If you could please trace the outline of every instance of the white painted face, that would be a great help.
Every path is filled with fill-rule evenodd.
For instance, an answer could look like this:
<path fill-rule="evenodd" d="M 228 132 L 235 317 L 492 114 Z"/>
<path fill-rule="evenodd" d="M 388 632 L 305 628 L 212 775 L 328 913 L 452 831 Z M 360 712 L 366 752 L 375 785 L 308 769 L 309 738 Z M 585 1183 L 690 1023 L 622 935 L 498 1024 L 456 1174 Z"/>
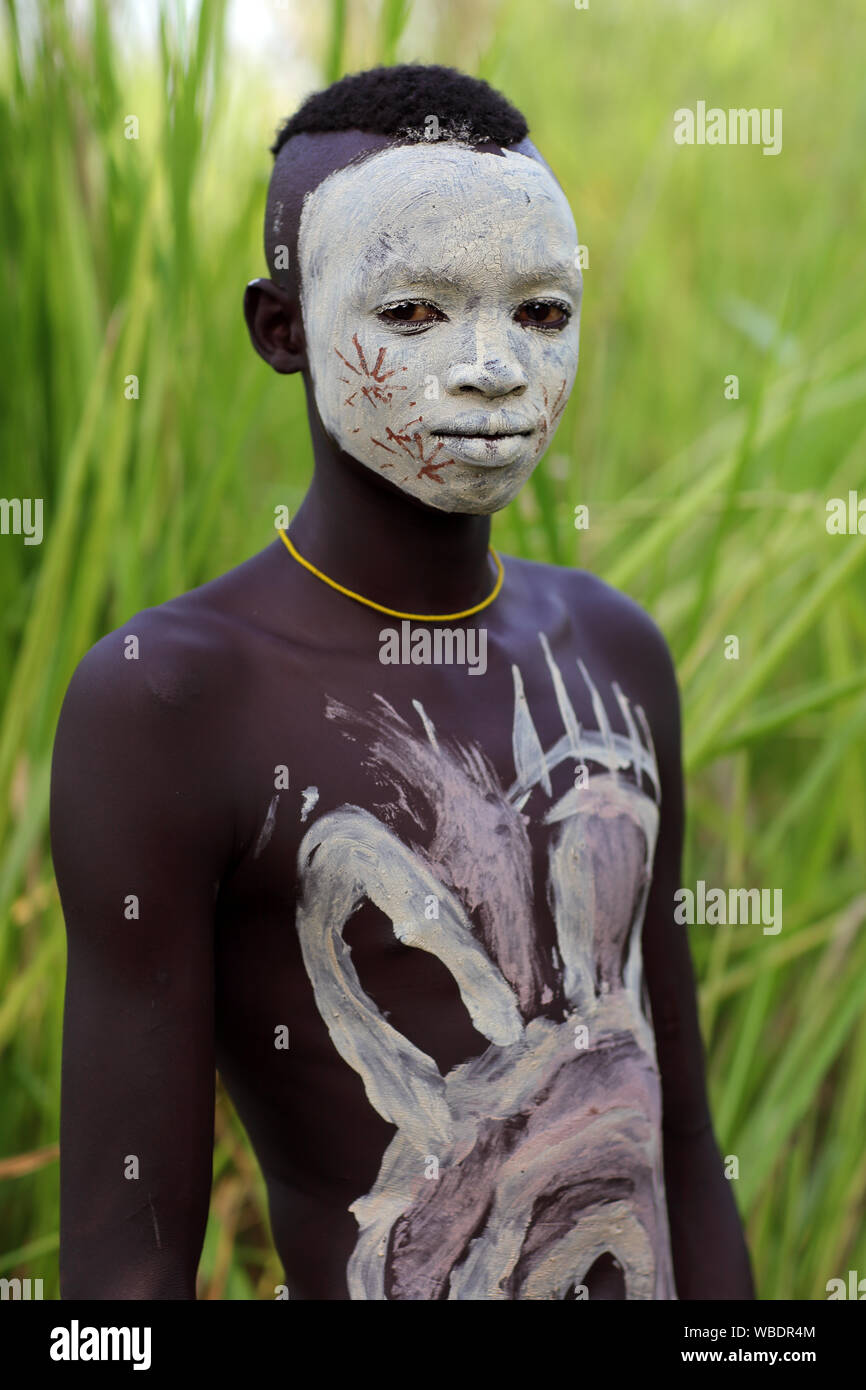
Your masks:
<path fill-rule="evenodd" d="M 575 224 L 564 195 L 544 165 L 512 151 L 499 156 L 456 144 L 396 146 L 332 174 L 305 199 L 299 230 L 302 309 L 316 403 L 325 429 L 343 450 L 425 504 L 447 512 L 486 514 L 504 507 L 520 490 L 549 444 L 572 387 L 578 366 L 581 285 Z"/>

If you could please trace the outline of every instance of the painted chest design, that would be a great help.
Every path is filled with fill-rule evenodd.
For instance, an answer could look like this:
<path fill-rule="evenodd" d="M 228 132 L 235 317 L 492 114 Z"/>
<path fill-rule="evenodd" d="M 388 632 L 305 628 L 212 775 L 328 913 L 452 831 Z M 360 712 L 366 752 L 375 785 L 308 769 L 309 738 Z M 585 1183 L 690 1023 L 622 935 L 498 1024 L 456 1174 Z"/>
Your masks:
<path fill-rule="evenodd" d="M 382 818 L 348 804 L 314 821 L 299 847 L 300 907 L 296 925 L 316 1003 L 338 1052 L 362 1078 L 371 1105 L 398 1130 L 385 1151 L 375 1186 L 351 1204 L 360 1232 L 346 1272 L 352 1300 L 487 1300 L 572 1298 L 597 1260 L 611 1255 L 621 1267 L 628 1299 L 675 1299 L 662 1168 L 660 1087 L 652 1028 L 643 1003 L 640 938 L 658 830 L 660 787 L 651 734 L 643 713 L 612 685 L 628 734 L 615 733 L 584 663 L 576 663 L 590 694 L 597 729 L 582 728 L 546 639 L 539 634 L 564 731 L 551 747 L 542 747 L 518 667 L 514 665 L 513 782 L 504 787 L 480 747 L 443 742 L 418 700 L 412 725 L 381 698 L 371 715 L 331 703 L 328 715 L 364 732 L 370 762 L 398 808 L 418 820 L 424 803 L 425 847 L 406 845 Z M 474 1027 L 490 1041 L 486 1050 L 442 1075 L 434 1060 L 393 1027 L 362 988 L 342 932 L 366 899 L 385 913 L 398 940 L 437 956 L 453 976 Z M 535 791 L 534 828 L 545 835 L 546 895 L 557 945 L 544 959 L 533 931 L 533 880 L 526 806 Z M 600 768 L 555 798 L 550 774 L 562 763 Z M 438 915 L 429 920 L 424 905 L 433 901 Z"/>

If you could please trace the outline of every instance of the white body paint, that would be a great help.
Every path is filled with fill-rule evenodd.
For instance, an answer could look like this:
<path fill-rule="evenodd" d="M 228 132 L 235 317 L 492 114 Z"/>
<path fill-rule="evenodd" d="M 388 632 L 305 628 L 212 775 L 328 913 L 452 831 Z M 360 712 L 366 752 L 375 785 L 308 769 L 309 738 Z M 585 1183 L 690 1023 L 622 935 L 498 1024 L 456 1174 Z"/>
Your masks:
<path fill-rule="evenodd" d="M 272 838 L 279 799 L 279 792 L 271 798 L 265 820 L 259 833 L 253 853 L 253 858 L 258 858 L 267 846 Z"/>
<path fill-rule="evenodd" d="M 573 385 L 578 365 L 581 284 L 576 227 L 566 199 L 547 169 L 535 159 L 509 151 L 500 156 L 452 143 L 390 147 L 329 176 L 305 200 L 298 236 L 304 326 L 317 407 L 326 430 L 344 451 L 426 504 L 447 512 L 490 513 L 506 505 L 525 483 L 550 441 Z M 564 328 L 546 328 L 515 321 L 520 307 L 533 300 L 554 300 L 572 311 Z M 381 312 L 406 301 L 430 303 L 441 316 L 420 329 L 380 318 Z"/>
<path fill-rule="evenodd" d="M 545 751 L 514 666 L 513 784 L 505 790 L 479 748 L 442 743 L 420 703 L 413 701 L 422 732 L 413 730 L 383 699 L 376 715 L 360 716 L 379 777 L 406 806 L 406 792 L 426 796 L 435 832 L 425 849 L 412 850 L 370 812 L 348 805 L 314 822 L 298 850 L 301 898 L 296 927 L 317 1005 L 338 1051 L 360 1076 L 376 1112 L 397 1127 L 372 1191 L 351 1204 L 360 1232 L 347 1272 L 351 1299 L 565 1299 L 606 1251 L 619 1261 L 629 1299 L 675 1299 L 661 1150 L 661 1098 L 652 1024 L 644 1009 L 640 936 L 657 840 L 660 784 L 646 718 L 613 686 L 628 734 L 613 733 L 597 690 L 582 663 L 577 664 L 591 696 L 597 730 L 582 729 L 544 635 L 540 637 L 565 732 Z M 488 1049 L 442 1076 L 436 1062 L 389 1024 L 363 989 L 341 933 L 367 899 L 388 916 L 400 941 L 436 955 L 451 972 L 474 1027 L 490 1041 Z M 539 788 L 549 803 L 532 813 L 537 827 L 547 827 L 547 897 L 555 928 L 554 975 L 562 1017 L 545 1016 L 550 977 L 530 925 L 535 918 L 526 807 Z M 592 763 L 604 770 L 554 800 L 551 774 L 563 763 Z M 439 917 L 431 922 L 423 911 L 432 894 L 439 902 Z M 439 1177 L 427 1182 L 424 1163 L 436 1155 Z M 352 721 L 352 711 L 334 705 L 330 716 Z M 585 1028 L 589 1046 L 578 1051 L 574 1037 Z"/>

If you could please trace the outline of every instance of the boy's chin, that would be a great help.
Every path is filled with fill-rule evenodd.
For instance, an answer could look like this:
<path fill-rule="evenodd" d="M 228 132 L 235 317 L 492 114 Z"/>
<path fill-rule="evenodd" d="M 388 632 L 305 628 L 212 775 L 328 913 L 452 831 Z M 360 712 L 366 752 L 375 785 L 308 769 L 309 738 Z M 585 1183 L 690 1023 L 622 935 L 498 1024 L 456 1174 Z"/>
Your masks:
<path fill-rule="evenodd" d="M 409 484 L 402 484 L 373 468 L 370 470 L 392 490 L 402 493 L 407 500 L 419 506 L 454 515 L 490 515 L 503 509 L 510 504 L 523 488 L 537 465 L 538 460 L 531 465 L 525 464 L 517 469 L 505 469 L 473 470 L 458 479 L 452 476 L 443 477 L 441 482 L 428 481 L 420 485 L 414 478 Z"/>
<path fill-rule="evenodd" d="M 473 486 L 449 489 L 444 486 L 435 494 L 428 494 L 422 500 L 437 510 L 453 514 L 476 515 L 490 515 L 503 509 L 513 501 L 526 484 L 534 468 L 522 470 L 516 475 L 505 477 L 486 475 Z"/>
<path fill-rule="evenodd" d="M 424 500 L 438 511 L 454 515 L 491 515 L 506 508 L 522 489 L 518 487 L 499 493 L 494 497 L 487 497 L 428 499 Z"/>

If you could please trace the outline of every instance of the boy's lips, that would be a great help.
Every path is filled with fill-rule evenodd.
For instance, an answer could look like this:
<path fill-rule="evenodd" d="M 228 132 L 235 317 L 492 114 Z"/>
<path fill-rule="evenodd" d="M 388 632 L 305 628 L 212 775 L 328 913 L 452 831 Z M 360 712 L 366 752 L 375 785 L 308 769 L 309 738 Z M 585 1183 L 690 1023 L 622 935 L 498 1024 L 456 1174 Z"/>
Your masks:
<path fill-rule="evenodd" d="M 523 451 L 529 438 L 534 432 L 534 427 L 523 417 L 506 413 L 484 414 L 475 412 L 456 420 L 446 422 L 430 430 L 433 436 L 442 440 L 449 452 L 467 462 L 486 467 L 499 467 L 507 464 Z"/>
<path fill-rule="evenodd" d="M 433 435 L 462 438 L 498 438 L 516 435 L 528 435 L 534 432 L 534 426 L 526 417 L 506 412 L 468 412 L 464 416 L 443 422 L 430 430 Z"/>
<path fill-rule="evenodd" d="M 464 462 L 484 467 L 494 468 L 504 466 L 512 462 L 527 450 L 530 438 L 529 434 L 517 434 L 513 433 L 494 436 L 474 435 L 453 435 L 439 436 L 448 453 Z"/>

